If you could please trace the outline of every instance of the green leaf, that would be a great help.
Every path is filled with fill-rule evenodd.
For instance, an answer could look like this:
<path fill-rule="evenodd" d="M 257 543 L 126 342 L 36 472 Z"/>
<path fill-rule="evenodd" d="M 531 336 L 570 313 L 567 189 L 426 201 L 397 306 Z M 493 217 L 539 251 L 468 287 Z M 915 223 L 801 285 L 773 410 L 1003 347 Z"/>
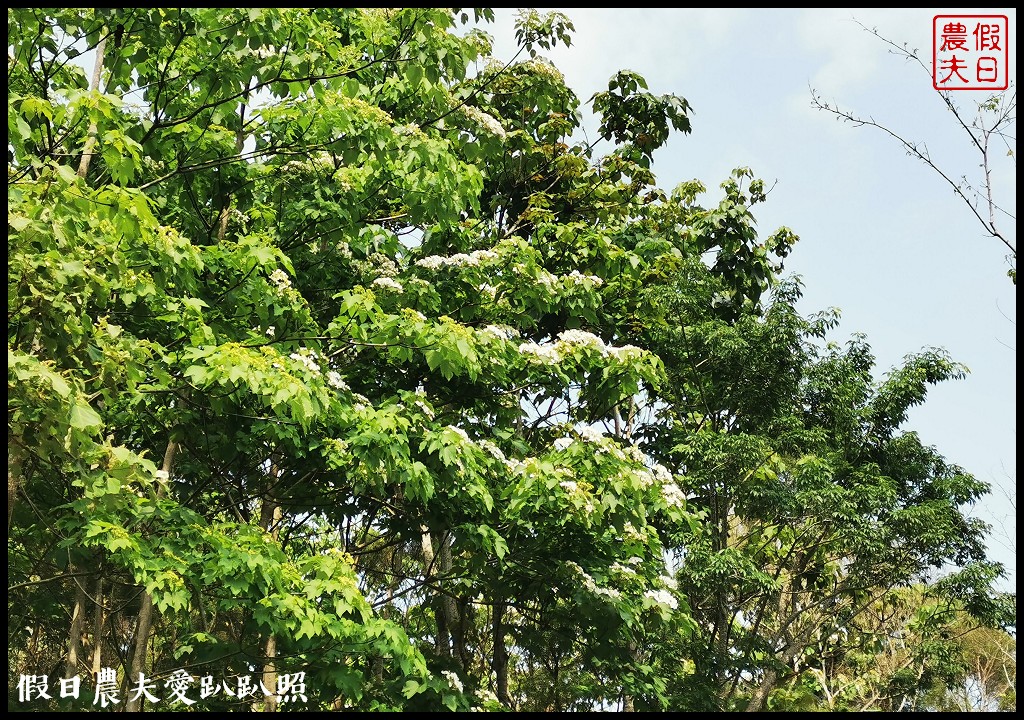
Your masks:
<path fill-rule="evenodd" d="M 103 425 L 101 416 L 87 404 L 79 402 L 72 406 L 69 420 L 71 427 L 81 430 L 87 430 L 100 427 Z"/>

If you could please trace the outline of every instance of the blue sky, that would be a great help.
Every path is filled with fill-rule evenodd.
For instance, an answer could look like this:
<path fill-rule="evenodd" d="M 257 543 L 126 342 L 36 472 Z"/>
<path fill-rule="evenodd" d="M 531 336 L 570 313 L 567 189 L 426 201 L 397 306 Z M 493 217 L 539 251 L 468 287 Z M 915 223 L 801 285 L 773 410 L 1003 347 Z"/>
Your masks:
<path fill-rule="evenodd" d="M 994 14 L 1009 16 L 1009 82 L 1016 83 L 1016 14 L 1014 9 L 678 9 L 560 8 L 576 26 L 572 47 L 544 51 L 583 101 L 606 87 L 610 75 L 624 67 L 645 76 L 654 94 L 671 93 L 685 97 L 693 108 L 691 136 L 675 135 L 655 157 L 654 170 L 663 189 L 696 177 L 710 189 L 704 203 L 718 201 L 718 186 L 735 166 L 748 166 L 773 189 L 766 204 L 754 210 L 763 236 L 785 224 L 801 237 L 785 269 L 802 277 L 806 291 L 800 308 L 807 313 L 838 306 L 843 316 L 834 339 L 843 343 L 852 333 L 864 333 L 875 352 L 880 375 L 898 364 L 906 354 L 940 346 L 971 369 L 968 378 L 934 387 L 926 404 L 914 410 L 907 425 L 951 460 L 993 486 L 993 493 L 974 512 L 994 526 L 991 554 L 1012 572 L 1007 586 L 1015 587 L 1016 293 L 1007 276 L 1006 247 L 987 234 L 942 178 L 879 130 L 841 122 L 811 105 L 811 86 L 827 100 L 885 125 L 909 140 L 926 143 L 934 162 L 955 178 L 965 175 L 980 186 L 980 157 L 920 67 L 894 55 L 856 21 L 899 43 L 920 49 L 926 64 L 931 60 L 933 15 Z M 990 153 L 995 200 L 1015 217 L 1016 167 L 1005 146 Z M 508 60 L 515 52 L 514 9 L 497 9 L 497 22 L 484 28 L 495 38 L 495 57 Z M 969 118 L 984 92 L 957 91 L 952 96 Z M 1015 218 L 1001 217 L 996 224 L 1015 246 Z M 596 120 L 584 122 L 593 139 Z"/>

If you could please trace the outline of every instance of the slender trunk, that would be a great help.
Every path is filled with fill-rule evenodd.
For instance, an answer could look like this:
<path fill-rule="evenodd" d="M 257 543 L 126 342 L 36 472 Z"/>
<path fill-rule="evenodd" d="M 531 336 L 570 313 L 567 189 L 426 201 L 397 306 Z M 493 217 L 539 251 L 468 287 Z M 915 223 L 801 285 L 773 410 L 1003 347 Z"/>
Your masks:
<path fill-rule="evenodd" d="M 497 698 L 504 706 L 512 708 L 512 704 L 508 689 L 508 654 L 505 642 L 505 629 L 504 618 L 506 610 L 506 603 L 502 600 L 495 603 L 493 607 L 492 637 L 493 641 L 493 666 L 495 674 L 495 689 Z"/>
<path fill-rule="evenodd" d="M 94 120 L 89 126 L 83 153 L 77 173 L 80 178 L 86 177 L 91 160 L 97 141 L 98 126 Z M 97 46 L 95 59 L 90 89 L 99 92 L 100 88 L 101 75 L 104 61 L 106 38 L 104 37 Z"/>
<path fill-rule="evenodd" d="M 441 597 L 441 604 L 446 626 L 451 637 L 454 656 L 459 659 L 464 669 L 468 669 L 465 648 L 464 636 L 459 609 L 455 597 L 447 593 L 443 593 Z M 451 544 L 452 540 L 450 534 L 445 534 L 441 537 L 438 555 L 438 569 L 442 578 L 447 578 L 452 570 L 452 559 Z"/>
<path fill-rule="evenodd" d="M 218 220 L 217 241 L 219 243 L 223 241 L 227 231 L 233 197 L 231 193 L 227 192 L 224 196 L 224 202 Z M 240 155 L 244 145 L 244 131 L 246 104 L 243 101 L 240 106 L 239 115 L 239 126 L 236 132 L 236 154 Z"/>
<path fill-rule="evenodd" d="M 626 690 L 623 697 L 623 712 L 635 712 L 634 699 L 632 693 Z M 636 642 L 631 640 L 628 645 L 628 649 L 630 657 L 634 666 L 638 665 L 639 656 Z"/>
<path fill-rule="evenodd" d="M 102 668 L 102 657 L 103 633 L 105 622 L 105 618 L 103 596 L 103 589 L 104 583 L 102 575 L 97 579 L 96 588 L 93 642 L 92 665 L 92 672 L 94 680 L 99 677 L 99 673 Z"/>
<path fill-rule="evenodd" d="M 438 655 L 445 657 L 450 657 L 451 651 L 449 640 L 449 630 L 445 611 L 435 603 L 435 622 L 437 629 L 435 641 L 435 649 Z M 426 525 L 421 525 L 421 549 L 423 557 L 425 578 L 428 583 L 436 574 L 434 566 L 435 558 L 430 530 Z"/>
<path fill-rule="evenodd" d="M 264 709 L 267 712 L 276 712 L 278 707 L 278 700 L 276 695 L 277 675 L 275 662 L 277 647 L 276 635 L 272 633 L 267 637 L 264 654 L 266 658 L 263 671 L 263 685 L 271 694 L 266 697 Z M 263 504 L 263 510 L 261 514 L 269 515 L 267 526 L 273 540 L 278 541 L 280 524 L 283 514 L 281 506 L 269 498 L 265 498 Z M 276 481 L 277 475 L 277 467 L 272 466 L 272 476 Z M 269 513 L 265 512 L 269 504 L 273 509 Z"/>
<path fill-rule="evenodd" d="M 125 678 L 125 686 L 130 687 L 142 673 L 145 663 L 145 659 L 149 636 L 152 626 L 154 613 L 152 595 L 144 590 L 137 621 L 135 642 L 129 670 Z M 173 440 L 167 443 L 161 469 L 165 475 L 166 481 L 160 481 L 157 490 L 157 499 L 162 498 L 166 492 L 174 457 L 179 445 Z M 144 693 L 138 693 L 138 698 L 128 698 L 125 707 L 125 712 L 139 712 L 142 708 Z"/>
<path fill-rule="evenodd" d="M 76 586 L 75 599 L 68 639 L 68 648 L 66 662 L 65 677 L 71 677 L 78 674 L 78 666 L 83 657 L 82 639 L 86 609 L 86 605 L 88 598 L 79 578 L 72 578 Z"/>
<path fill-rule="evenodd" d="M 21 463 L 9 450 L 8 457 L 8 532 L 9 534 L 16 500 L 21 483 Z M 9 449 L 11 444 L 11 437 L 9 433 Z"/>
<path fill-rule="evenodd" d="M 274 498 L 280 472 L 277 462 L 272 462 L 270 468 L 270 476 L 271 484 L 261 503 L 260 518 L 261 525 L 270 535 L 273 541 L 278 541 L 281 522 L 283 515 L 283 510 Z M 263 669 L 262 680 L 264 686 L 269 693 L 264 700 L 264 712 L 275 712 L 278 708 L 278 700 L 275 694 L 278 676 L 276 671 L 277 639 L 275 634 L 271 633 L 267 638 L 264 649 L 264 655 L 266 659 Z"/>

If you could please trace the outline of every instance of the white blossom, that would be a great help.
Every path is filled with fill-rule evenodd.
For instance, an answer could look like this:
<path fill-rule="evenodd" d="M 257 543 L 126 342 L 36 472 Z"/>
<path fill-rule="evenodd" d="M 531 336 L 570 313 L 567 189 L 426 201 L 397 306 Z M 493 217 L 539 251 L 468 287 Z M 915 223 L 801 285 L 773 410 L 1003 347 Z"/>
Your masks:
<path fill-rule="evenodd" d="M 290 280 L 286 272 L 279 268 L 270 273 L 269 280 L 282 292 L 290 288 L 291 284 Z"/>
<path fill-rule="evenodd" d="M 558 283 L 558 278 L 547 270 L 541 269 L 538 273 L 537 281 L 551 291 Z"/>
<path fill-rule="evenodd" d="M 632 540 L 643 540 L 644 536 L 631 522 L 627 521 L 623 527 L 623 532 L 626 538 Z"/>
<path fill-rule="evenodd" d="M 645 489 L 652 486 L 655 482 L 655 477 L 645 468 L 635 470 L 634 476 L 637 482 L 642 489 Z"/>
<path fill-rule="evenodd" d="M 266 329 L 265 334 L 269 337 L 274 337 L 276 330 L 275 326 L 271 325 Z"/>
<path fill-rule="evenodd" d="M 668 483 L 662 486 L 662 496 L 668 506 L 673 507 L 682 507 L 685 501 L 685 495 L 679 487 L 674 483 Z"/>
<path fill-rule="evenodd" d="M 464 688 L 460 678 L 456 673 L 452 671 L 444 670 L 441 674 L 445 677 L 451 686 L 458 692 L 462 693 Z"/>
<path fill-rule="evenodd" d="M 419 133 L 420 129 L 418 125 L 414 123 L 410 123 L 405 125 L 396 125 L 393 130 L 396 135 L 411 135 Z"/>
<path fill-rule="evenodd" d="M 531 342 L 524 342 L 518 347 L 521 354 L 532 356 L 539 363 L 549 365 L 554 365 L 561 361 L 561 355 L 556 347 L 552 345 L 541 345 Z"/>
<path fill-rule="evenodd" d="M 427 256 L 416 261 L 416 265 L 431 270 L 436 270 L 442 267 L 478 267 L 485 262 L 490 262 L 498 259 L 498 254 L 490 250 L 477 250 L 470 253 L 458 253 L 449 257 L 435 255 Z"/>
<path fill-rule="evenodd" d="M 490 454 L 496 459 L 502 462 L 507 462 L 506 457 L 499 447 L 489 440 L 483 439 L 478 442 L 479 446 Z"/>
<path fill-rule="evenodd" d="M 566 437 L 562 437 L 555 440 L 553 444 L 556 451 L 563 451 L 567 449 L 573 442 L 572 438 Z"/>
<path fill-rule="evenodd" d="M 668 606 L 670 609 L 675 610 L 678 606 L 678 602 L 674 596 L 669 591 L 660 589 L 658 590 L 649 590 L 644 593 L 644 596 L 662 605 Z"/>
<path fill-rule="evenodd" d="M 462 105 L 461 110 L 463 115 L 491 134 L 502 138 L 506 136 L 506 132 L 499 122 L 491 115 L 475 107 L 467 105 Z"/>
<path fill-rule="evenodd" d="M 316 360 L 312 357 L 308 350 L 301 353 L 297 352 L 289 354 L 290 359 L 300 363 L 312 374 L 316 376 L 319 376 L 321 372 L 319 365 Z"/>
<path fill-rule="evenodd" d="M 518 335 L 518 332 L 513 328 L 507 326 L 490 324 L 483 328 L 481 332 L 492 336 L 498 338 L 506 340 L 510 340 Z"/>
<path fill-rule="evenodd" d="M 617 347 L 608 346 L 608 354 L 620 362 L 625 362 L 631 360 L 637 359 L 641 356 L 642 350 L 632 345 Z"/>
<path fill-rule="evenodd" d="M 577 430 L 580 437 L 585 440 L 592 443 L 598 443 L 602 441 L 604 437 L 603 433 L 599 430 L 591 426 L 586 426 Z"/>
<path fill-rule="evenodd" d="M 349 389 L 342 377 L 338 372 L 332 370 L 328 372 L 326 378 L 327 384 L 336 389 L 344 391 Z"/>
<path fill-rule="evenodd" d="M 470 442 L 470 439 L 467 433 L 461 428 L 451 425 L 447 425 L 446 429 L 460 436 L 465 442 Z"/>
<path fill-rule="evenodd" d="M 416 407 L 418 407 L 429 420 L 433 420 L 435 416 L 434 412 L 431 408 L 421 401 L 417 400 L 415 403 Z"/>
<path fill-rule="evenodd" d="M 654 467 L 654 475 L 657 480 L 662 483 L 668 483 L 672 481 L 672 475 L 662 464 L 656 464 Z"/>
<path fill-rule="evenodd" d="M 666 575 L 661 575 L 659 579 L 667 588 L 675 589 L 677 586 L 677 581 L 672 576 Z"/>
<path fill-rule="evenodd" d="M 600 287 L 604 282 L 600 277 L 593 275 L 585 275 L 574 269 L 569 275 L 565 276 L 565 279 L 569 280 L 573 283 L 577 283 L 588 282 L 593 284 L 597 287 Z"/>
<path fill-rule="evenodd" d="M 596 349 L 602 354 L 607 354 L 607 348 L 604 342 L 597 336 L 588 332 L 576 329 L 572 329 L 564 331 L 558 335 L 558 340 L 563 343 L 571 345 L 579 345 Z"/>
<path fill-rule="evenodd" d="M 399 282 L 389 277 L 378 277 L 372 281 L 372 286 L 393 290 L 396 292 L 402 292 L 404 289 L 403 285 Z"/>
<path fill-rule="evenodd" d="M 613 571 L 629 575 L 635 575 L 637 571 L 630 567 L 617 562 L 612 565 L 610 569 Z"/>
<path fill-rule="evenodd" d="M 578 485 L 575 481 L 569 480 L 564 480 L 559 483 L 562 489 L 569 493 L 575 493 L 578 489 Z"/>

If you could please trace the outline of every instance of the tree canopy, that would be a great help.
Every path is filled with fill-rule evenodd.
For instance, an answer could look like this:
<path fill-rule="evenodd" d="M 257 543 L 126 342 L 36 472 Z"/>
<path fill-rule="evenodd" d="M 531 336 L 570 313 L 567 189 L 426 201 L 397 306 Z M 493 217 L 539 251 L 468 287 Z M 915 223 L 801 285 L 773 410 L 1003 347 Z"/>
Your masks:
<path fill-rule="evenodd" d="M 600 118 L 599 142 L 579 140 L 581 101 L 541 52 L 573 38 L 565 15 L 525 10 L 518 18 L 516 58 L 492 58 L 487 9 L 220 8 L 50 9 L 9 9 L 9 542 L 9 707 L 141 709 L 580 710 L 898 709 L 953 706 L 966 677 L 1009 708 L 1014 684 L 1001 679 L 1016 599 L 990 590 L 1002 569 L 984 557 L 985 528 L 968 510 L 988 488 L 901 426 L 932 385 L 967 372 L 939 348 L 914 353 L 879 381 L 866 338 L 828 342 L 838 314 L 799 315 L 800 280 L 782 274 L 798 237 L 787 227 L 760 238 L 751 210 L 768 196 L 751 169 L 736 168 L 713 203 L 697 179 L 663 191 L 653 175 L 654 154 L 674 133 L 689 134 L 692 108 L 682 96 L 653 93 L 642 76 L 623 69 L 588 104 Z"/>

